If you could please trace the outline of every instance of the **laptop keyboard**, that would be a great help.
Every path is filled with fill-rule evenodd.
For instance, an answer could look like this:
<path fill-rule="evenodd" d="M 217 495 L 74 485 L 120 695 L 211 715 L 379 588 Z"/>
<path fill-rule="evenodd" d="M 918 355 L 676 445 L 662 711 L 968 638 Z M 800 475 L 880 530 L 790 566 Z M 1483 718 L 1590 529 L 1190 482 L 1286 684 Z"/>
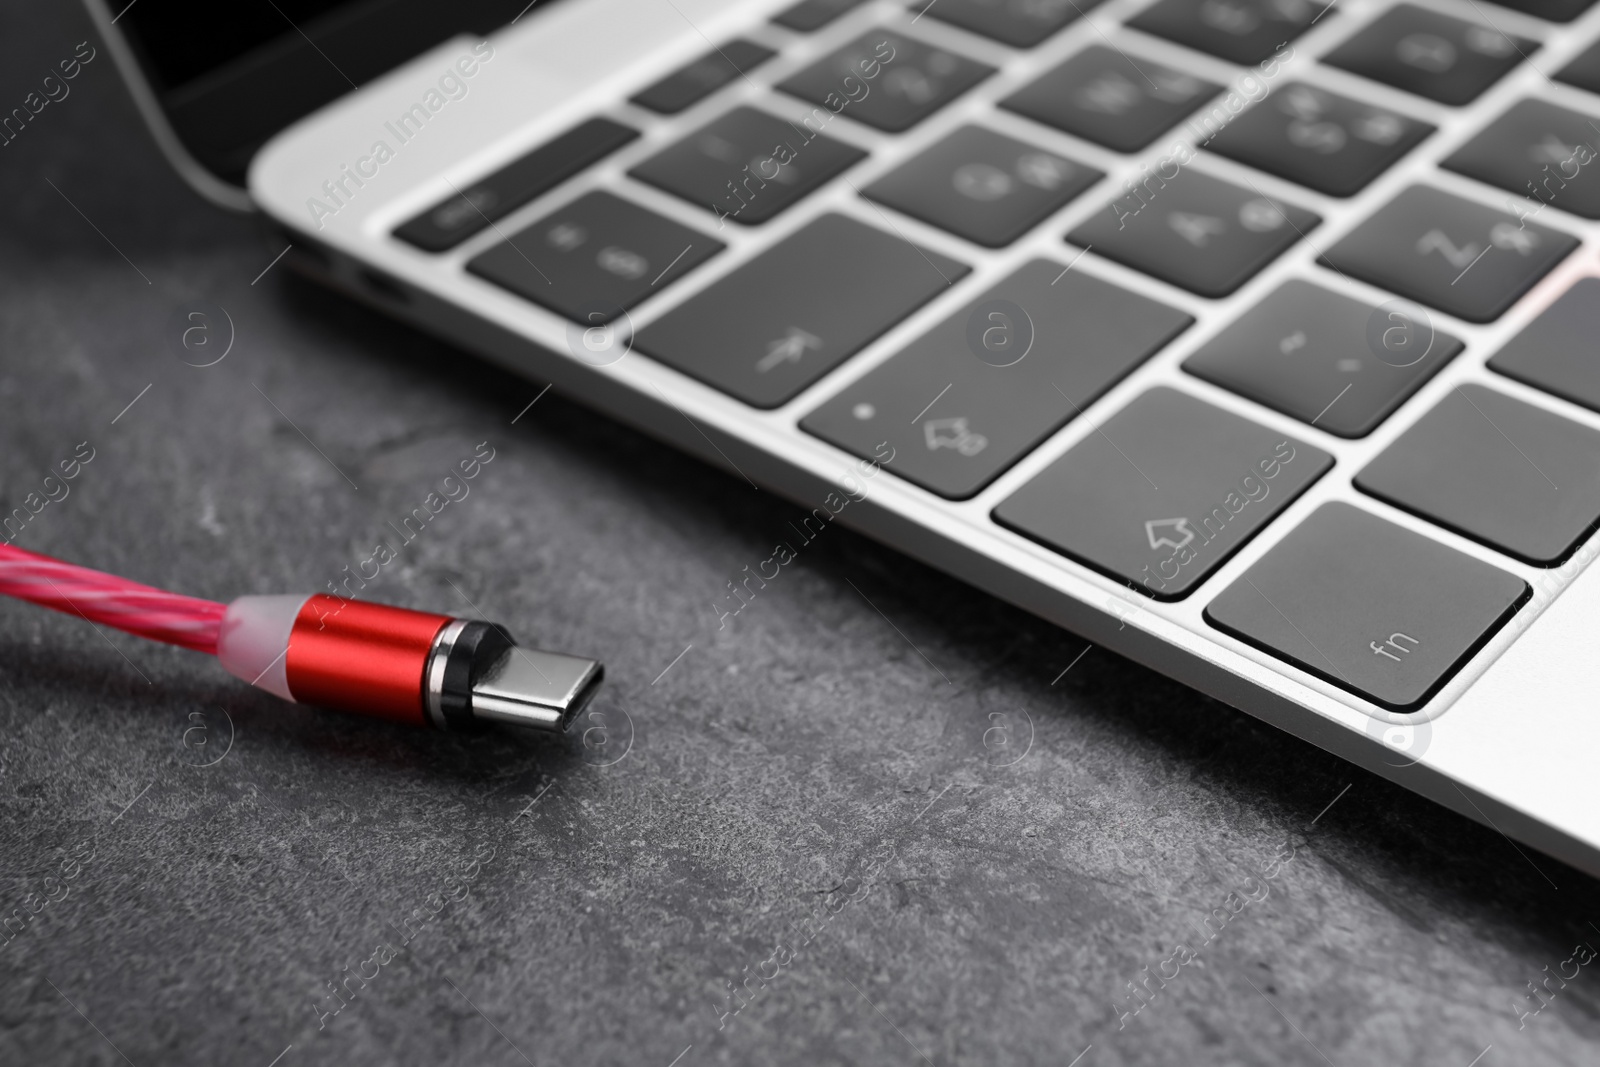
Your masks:
<path fill-rule="evenodd" d="M 1159 0 L 1127 22 L 1128 26 L 1240 65 L 1255 65 L 1266 61 L 1284 45 L 1298 37 L 1322 16 L 1329 6 L 1314 0 L 1216 0 L 1198 3 L 1193 0 Z"/>
<path fill-rule="evenodd" d="M 730 112 L 632 169 L 630 175 L 713 212 L 719 223 L 725 220 L 753 226 L 765 222 L 864 158 L 865 153 L 807 127 L 799 127 L 754 108 L 742 107 Z"/>
<path fill-rule="evenodd" d="M 964 264 L 841 215 L 829 214 L 817 219 L 642 330 L 635 341 L 640 350 L 757 408 L 777 408 L 969 272 Z"/>
<path fill-rule="evenodd" d="M 1022 49 L 1034 47 L 1093 8 L 1099 0 L 963 0 L 930 0 L 912 8 L 919 17 L 924 14 L 1012 47 Z"/>
<path fill-rule="evenodd" d="M 1405 190 L 1347 236 L 1329 248 L 1322 258 L 1326 266 L 1471 322 L 1484 323 L 1497 318 L 1579 244 L 1576 237 L 1426 186 L 1416 185 Z"/>
<path fill-rule="evenodd" d="M 1600 520 L 1600 432 L 1481 386 L 1466 384 L 1444 398 L 1355 476 L 1355 484 L 1363 491 L 1534 565 L 1549 566 L 1564 559 Z"/>
<path fill-rule="evenodd" d="M 1139 396 L 997 507 L 995 519 L 1160 600 L 1184 597 L 1333 465 L 1332 457 L 1317 448 L 1172 389 L 1160 386 Z"/>
<path fill-rule="evenodd" d="M 676 114 L 688 108 L 734 80 L 747 74 L 775 56 L 776 51 L 743 39 L 736 39 L 727 42 L 630 98 L 631 102 L 661 114 Z"/>
<path fill-rule="evenodd" d="M 865 0 L 803 0 L 773 18 L 775 24 L 802 33 L 809 33 L 820 29 L 861 4 Z"/>
<path fill-rule="evenodd" d="M 475 234 L 493 226 L 496 221 L 547 192 L 638 137 L 638 131 L 607 119 L 595 118 L 580 125 L 427 210 L 395 231 L 395 236 L 423 250 L 435 253 L 451 249 Z"/>
<path fill-rule="evenodd" d="M 1103 172 L 979 126 L 965 126 L 862 191 L 864 196 L 987 248 L 1008 246 L 1106 176 Z"/>
<path fill-rule="evenodd" d="M 892 134 L 908 130 L 994 73 L 995 68 L 899 34 L 876 29 L 778 84 L 778 88 L 803 100 L 841 113 L 847 110 L 850 118 Z"/>
<path fill-rule="evenodd" d="M 1581 114 L 1540 100 L 1521 100 L 1460 149 L 1442 161 L 1440 166 L 1493 186 L 1526 196 L 1531 192 L 1546 201 L 1559 196 L 1562 209 L 1589 219 L 1600 219 L 1600 172 L 1588 166 L 1598 154 L 1590 145 L 1600 139 L 1595 121 Z"/>
<path fill-rule="evenodd" d="M 1112 201 L 1068 234 L 1068 241 L 1206 297 L 1227 296 L 1321 222 L 1316 214 L 1293 205 L 1268 199 L 1257 189 L 1238 186 L 1191 169 L 1180 170 L 1171 181 L 1164 181 L 1158 171 L 1127 194 Z"/>
<path fill-rule="evenodd" d="M 947 499 L 969 498 L 1191 324 L 1189 315 L 1049 260 L 1029 263 L 845 389 L 802 421 L 802 428 L 868 460 L 882 460 L 879 444 L 886 441 L 895 453 L 887 468 Z"/>
<path fill-rule="evenodd" d="M 586 326 L 608 323 L 626 310 L 722 250 L 724 244 L 606 192 L 591 192 L 468 261 L 467 270 Z"/>
<path fill-rule="evenodd" d="M 1470 22 L 1408 4 L 1397 5 L 1322 59 L 1324 63 L 1446 105 L 1461 106 L 1469 103 L 1539 48 L 1536 41 L 1507 36 L 1483 22 Z"/>
<path fill-rule="evenodd" d="M 1211 602 L 1204 611 L 1209 623 L 1387 708 L 1401 712 L 1421 706 L 1529 595 L 1527 584 L 1506 572 L 1345 503 L 1325 503 Z"/>
<path fill-rule="evenodd" d="M 1490 368 L 1506 376 L 1600 413 L 1600 360 L 1594 359 L 1594 338 L 1600 337 L 1600 279 L 1584 278 L 1572 285 L 1556 302 L 1488 361 Z"/>
<path fill-rule="evenodd" d="M 1436 127 L 1413 118 L 1295 81 L 1284 86 L 1261 106 L 1247 110 L 1209 141 L 1206 148 L 1231 159 L 1330 196 L 1353 197 L 1434 131 Z"/>
<path fill-rule="evenodd" d="M 1186 374 L 1302 425 L 1297 435 L 1166 385 L 1144 389 L 1078 434 L 1073 445 L 1007 488 L 989 515 L 998 526 L 1159 602 L 1202 600 L 1206 625 L 1392 711 L 1419 708 L 1531 595 L 1521 576 L 1448 544 L 1457 535 L 1523 565 L 1556 566 L 1600 525 L 1600 431 L 1491 387 L 1466 383 L 1445 393 L 1347 478 L 1375 509 L 1325 502 L 1210 594 L 1206 582 L 1336 465 L 1314 433 L 1357 441 L 1377 431 L 1466 346 L 1416 305 L 1474 324 L 1495 322 L 1580 244 L 1561 213 L 1600 218 L 1600 109 L 1525 98 L 1463 140 L 1441 163 L 1451 179 L 1414 183 L 1325 243 L 1317 235 L 1327 197 L 1353 198 L 1439 132 L 1440 106 L 1466 106 L 1539 51 L 1539 41 L 1500 29 L 1469 4 L 1443 11 L 1404 3 L 1357 15 L 1315 0 L 1157 0 L 1117 25 L 1085 0 L 920 0 L 898 22 L 862 32 L 861 0 L 804 0 L 773 18 L 635 91 L 632 104 L 665 116 L 696 108 L 695 127 L 630 165 L 626 175 L 698 210 L 698 229 L 631 201 L 620 178 L 505 234 L 496 223 L 634 140 L 634 126 L 596 116 L 397 227 L 400 241 L 440 254 L 493 227 L 497 239 L 463 261 L 469 273 L 581 325 L 612 320 L 720 259 L 729 222 L 756 254 L 641 326 L 637 350 L 757 410 L 780 409 L 836 371 L 851 377 L 782 419 L 949 502 L 977 496 L 1196 323 L 1190 312 L 1111 281 L 1134 271 L 1208 301 L 1226 298 L 1303 242 L 1318 256 L 1207 338 L 1181 363 Z M 1507 379 L 1600 412 L 1599 280 L 1582 280 L 1487 363 Z M 891 139 L 919 127 L 1061 31 L 1087 18 L 1096 34 L 1070 55 L 993 95 L 1005 115 L 968 107 L 957 126 L 859 186 L 845 175 Z M 1062 255 L 1016 265 L 933 325 L 851 375 L 856 355 L 965 278 L 987 250 L 1008 248 L 1092 199 L 1096 206 L 1057 233 Z M 831 210 L 767 240 L 757 228 L 824 189 L 845 188 L 867 209 L 858 219 Z M 1271 86 L 1268 70 L 1327 17 L 1341 24 L 1315 65 Z M 1511 0 L 1500 5 L 1548 21 L 1571 21 L 1594 0 Z M 1577 90 L 1600 93 L 1600 41 L 1556 75 Z M 1181 140 L 1190 145 L 1107 182 L 1106 158 Z M 785 49 L 849 16 L 848 40 L 797 64 Z M 1320 271 L 1402 297 L 1379 305 L 1316 283 Z M 905 233 L 896 214 L 952 236 L 940 247 L 970 249 L 967 263 Z M 1432 538 L 1381 516 L 1387 506 L 1451 534 Z M 1474 201 L 1445 190 L 1454 181 L 1497 190 Z M 1226 168 L 1189 166 L 1195 153 L 1231 160 Z M 1116 268 L 1074 271 L 1087 253 Z M 1061 133 L 1095 149 L 1061 152 Z M 1221 62 L 1256 69 L 1220 76 Z"/>
<path fill-rule="evenodd" d="M 1003 101 L 1001 106 L 1041 123 L 1121 153 L 1131 153 L 1143 149 L 1223 88 L 1219 85 L 1154 62 L 1108 48 L 1093 45 Z"/>
<path fill-rule="evenodd" d="M 1362 302 L 1295 278 L 1280 287 L 1183 362 L 1185 371 L 1296 419 L 1347 439 L 1366 436 L 1462 348 L 1462 342 L 1426 326 L 1422 336 L 1391 336 L 1392 364 L 1373 359 L 1368 335 L 1373 309 Z M 1393 323 L 1385 318 L 1379 322 L 1387 330 Z"/>
<path fill-rule="evenodd" d="M 1600 93 L 1600 41 L 1597 41 L 1553 75 L 1554 79 L 1593 93 Z M 1585 7 L 1594 0 L 1586 0 Z"/>

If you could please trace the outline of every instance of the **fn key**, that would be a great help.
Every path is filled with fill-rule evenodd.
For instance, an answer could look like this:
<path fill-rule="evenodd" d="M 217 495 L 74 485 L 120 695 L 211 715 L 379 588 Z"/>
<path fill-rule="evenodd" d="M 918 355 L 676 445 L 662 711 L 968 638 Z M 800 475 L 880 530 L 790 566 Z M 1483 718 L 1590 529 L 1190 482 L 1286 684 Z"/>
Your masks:
<path fill-rule="evenodd" d="M 1345 503 L 1325 504 L 1210 603 L 1204 614 L 1212 625 L 1348 689 L 1370 701 L 1398 712 L 1419 708 L 1505 622 L 1529 594 L 1522 579 Z"/>

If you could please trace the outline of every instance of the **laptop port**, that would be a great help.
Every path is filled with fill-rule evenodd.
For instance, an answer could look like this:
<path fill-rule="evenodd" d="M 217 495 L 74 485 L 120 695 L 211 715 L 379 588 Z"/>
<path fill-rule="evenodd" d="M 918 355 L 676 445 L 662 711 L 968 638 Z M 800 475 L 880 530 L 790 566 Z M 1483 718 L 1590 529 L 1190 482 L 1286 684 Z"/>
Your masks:
<path fill-rule="evenodd" d="M 362 268 L 358 273 L 359 278 L 368 291 L 390 302 L 401 304 L 406 304 L 410 302 L 409 294 L 397 280 L 386 274 L 370 268 Z"/>

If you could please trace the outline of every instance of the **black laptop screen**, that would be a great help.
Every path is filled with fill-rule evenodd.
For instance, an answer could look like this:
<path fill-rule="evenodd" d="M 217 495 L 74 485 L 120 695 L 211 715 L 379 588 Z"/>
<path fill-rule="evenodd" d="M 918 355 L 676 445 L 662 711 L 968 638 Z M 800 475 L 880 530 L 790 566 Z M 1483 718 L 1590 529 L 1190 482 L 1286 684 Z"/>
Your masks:
<path fill-rule="evenodd" d="M 352 9 L 373 5 L 347 0 L 241 0 L 221 5 L 212 0 L 137 0 L 119 20 L 142 53 L 147 65 L 147 74 L 159 90 L 171 90 L 227 65 L 254 50 L 284 37 L 298 37 L 297 28 L 326 29 L 327 16 L 334 13 L 350 14 Z"/>
<path fill-rule="evenodd" d="M 196 159 L 218 176 L 241 185 L 250 159 L 263 142 L 295 120 L 453 36 L 464 33 L 482 36 L 550 0 L 319 0 L 133 0 L 111 0 L 118 22 L 179 139 Z"/>

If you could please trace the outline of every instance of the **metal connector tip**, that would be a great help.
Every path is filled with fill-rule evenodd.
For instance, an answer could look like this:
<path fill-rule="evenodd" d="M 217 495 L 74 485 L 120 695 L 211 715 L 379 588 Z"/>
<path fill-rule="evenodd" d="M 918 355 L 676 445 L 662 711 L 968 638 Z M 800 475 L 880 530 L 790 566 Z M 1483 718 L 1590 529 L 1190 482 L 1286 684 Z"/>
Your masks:
<path fill-rule="evenodd" d="M 511 724 L 551 731 L 564 731 L 572 720 L 589 702 L 603 681 L 604 669 L 601 663 L 591 659 L 513 646 L 472 685 L 471 709 L 474 720 Z"/>
<path fill-rule="evenodd" d="M 488 723 L 501 723 L 554 732 L 564 731 L 595 695 L 603 679 L 604 668 L 597 660 L 517 646 L 505 628 L 489 623 L 456 619 L 444 626 L 436 636 L 424 677 L 424 707 L 431 722 L 441 729 L 474 730 Z"/>

